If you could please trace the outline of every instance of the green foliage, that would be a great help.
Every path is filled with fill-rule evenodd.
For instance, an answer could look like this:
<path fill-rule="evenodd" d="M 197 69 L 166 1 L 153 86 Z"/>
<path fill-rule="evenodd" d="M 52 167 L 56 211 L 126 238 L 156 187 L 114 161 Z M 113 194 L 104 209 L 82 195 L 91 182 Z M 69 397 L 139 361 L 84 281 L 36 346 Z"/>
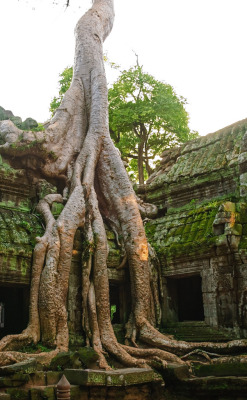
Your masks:
<path fill-rule="evenodd" d="M 116 305 L 111 305 L 111 310 L 110 308 L 111 314 L 111 320 L 113 320 L 114 316 L 114 315 L 116 312 Z"/>
<path fill-rule="evenodd" d="M 186 104 L 185 98 L 177 95 L 171 85 L 163 83 L 154 79 L 154 77 L 144 72 L 141 66 L 137 65 L 127 70 L 123 71 L 117 81 L 109 90 L 109 119 L 111 136 L 114 142 L 122 154 L 122 158 L 130 162 L 129 169 L 135 177 L 139 166 L 139 174 L 141 168 L 145 168 L 144 177 L 145 178 L 152 173 L 151 160 L 153 165 L 164 150 L 171 147 L 185 142 L 198 136 L 197 132 L 190 132 L 188 125 L 188 114 L 183 106 Z"/>
<path fill-rule="evenodd" d="M 69 88 L 72 80 L 73 74 L 73 67 L 66 67 L 63 72 L 59 74 L 60 79 L 59 80 L 59 93 L 58 97 L 54 97 L 51 102 L 50 105 L 50 111 L 52 115 L 53 116 L 57 108 L 59 107 L 64 96 L 64 95 Z"/>
<path fill-rule="evenodd" d="M 31 129 L 31 131 L 36 132 L 44 131 L 45 129 L 43 124 L 42 123 L 38 123 L 37 127 Z"/>
<path fill-rule="evenodd" d="M 36 343 L 38 344 L 33 344 L 26 346 L 22 347 L 19 351 L 25 353 L 33 353 L 35 354 L 43 352 L 49 352 L 53 350 L 54 349 L 49 348 L 45 346 L 41 343 Z"/>

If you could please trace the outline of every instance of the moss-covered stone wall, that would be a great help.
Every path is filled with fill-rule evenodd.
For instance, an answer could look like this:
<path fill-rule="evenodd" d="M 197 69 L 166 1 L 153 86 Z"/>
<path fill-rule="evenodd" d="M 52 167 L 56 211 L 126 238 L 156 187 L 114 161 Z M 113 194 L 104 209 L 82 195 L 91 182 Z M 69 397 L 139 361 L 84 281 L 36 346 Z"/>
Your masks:
<path fill-rule="evenodd" d="M 175 280 L 192 276 L 200 276 L 204 313 L 204 320 L 211 326 L 229 328 L 238 335 L 246 336 L 247 316 L 247 288 L 247 259 L 246 255 L 247 247 L 247 178 L 247 133 L 247 120 L 243 120 L 221 130 L 190 142 L 180 147 L 164 152 L 160 165 L 148 181 L 145 187 L 140 187 L 139 192 L 145 201 L 153 202 L 158 206 L 159 214 L 158 219 L 147 221 L 146 226 L 146 232 L 149 240 L 157 252 L 161 265 L 165 295 L 164 298 L 163 323 L 179 320 L 176 293 L 178 286 Z"/>
<path fill-rule="evenodd" d="M 246 138 L 247 120 L 243 120 L 214 133 L 199 138 L 189 142 L 178 148 L 168 150 L 163 153 L 160 165 L 153 175 L 149 179 L 145 188 L 139 188 L 147 202 L 153 202 L 157 204 L 160 209 L 175 207 L 180 207 L 192 201 L 198 202 L 217 197 L 225 196 L 238 197 L 241 185 L 243 185 L 243 176 L 240 180 L 240 176 L 243 173 L 242 166 L 245 161 L 245 144 Z"/>
<path fill-rule="evenodd" d="M 34 188 L 30 184 L 24 170 L 14 170 L 0 157 L 0 285 L 11 285 L 15 284 L 22 285 L 29 285 L 30 281 L 30 274 L 32 254 L 35 242 L 35 237 L 42 235 L 43 229 L 42 223 L 38 215 L 35 214 L 32 209 L 33 205 L 33 200 L 35 196 Z"/>

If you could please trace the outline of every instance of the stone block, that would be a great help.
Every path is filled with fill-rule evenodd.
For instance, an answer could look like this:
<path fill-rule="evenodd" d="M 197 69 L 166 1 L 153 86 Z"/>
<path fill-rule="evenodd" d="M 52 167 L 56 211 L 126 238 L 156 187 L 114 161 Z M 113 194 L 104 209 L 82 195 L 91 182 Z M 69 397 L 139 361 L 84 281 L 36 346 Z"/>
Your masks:
<path fill-rule="evenodd" d="M 68 369 L 64 371 L 65 376 L 71 384 L 90 386 L 126 386 L 131 385 L 142 384 L 148 382 L 157 381 L 161 381 L 163 378 L 152 370 L 143 368 L 127 368 L 125 369 L 121 369 L 109 371 L 95 370 L 78 370 Z"/>
<path fill-rule="evenodd" d="M 90 396 L 89 398 L 93 400 L 106 400 L 107 398 L 107 387 L 90 387 L 89 392 L 90 392 Z"/>
<path fill-rule="evenodd" d="M 242 234 L 242 225 L 240 224 L 235 224 L 232 226 L 226 227 L 225 230 L 225 234 L 228 235 L 232 235 L 241 236 Z"/>
<path fill-rule="evenodd" d="M 33 400 L 56 400 L 55 389 L 55 387 L 53 386 L 47 386 L 41 387 L 43 386 L 38 387 L 32 387 L 29 391 L 29 397 L 28 397 L 24 400 L 28 399 Z"/>
<path fill-rule="evenodd" d="M 190 375 L 188 366 L 186 365 L 181 365 L 169 363 L 168 365 L 167 363 L 167 367 L 162 373 L 162 375 L 164 379 L 165 382 L 167 378 L 169 381 L 176 381 L 185 379 L 189 378 Z"/>
<path fill-rule="evenodd" d="M 57 385 L 57 384 L 61 378 L 63 374 L 62 372 L 56 371 L 48 371 L 46 374 L 46 384 L 49 385 Z"/>
<path fill-rule="evenodd" d="M 0 377 L 1 375 L 3 376 L 15 374 L 19 372 L 25 373 L 29 374 L 35 372 L 37 368 L 37 362 L 35 358 L 29 358 L 31 359 L 25 361 L 1 367 L 0 368 Z"/>
<path fill-rule="evenodd" d="M 79 359 L 79 353 L 77 352 L 61 352 L 56 355 L 52 360 L 50 364 L 50 369 L 53 371 L 60 371 L 65 369 L 66 368 L 81 368 L 81 363 Z"/>
<path fill-rule="evenodd" d="M 80 387 L 77 385 L 71 385 L 71 393 L 70 391 L 71 396 L 71 400 L 89 400 L 89 388 L 85 387 Z M 91 397 L 90 398 L 91 400 Z"/>
<path fill-rule="evenodd" d="M 213 364 L 200 364 L 194 365 L 193 370 L 193 371 L 195 375 L 200 377 L 207 376 L 213 376 L 217 377 L 224 376 L 247 376 L 247 363 L 233 362 L 227 362 L 229 363 Z"/>
<path fill-rule="evenodd" d="M 222 205 L 224 209 L 225 212 L 235 212 L 236 208 L 236 207 L 235 203 L 228 201 L 226 202 Z"/>
<path fill-rule="evenodd" d="M 29 400 L 29 396 L 28 389 L 10 388 L 6 390 L 7 394 L 9 394 L 11 399 L 25 400 Z"/>
<path fill-rule="evenodd" d="M 148 400 L 152 398 L 151 393 L 151 388 L 147 385 L 138 385 L 140 386 L 132 387 L 127 387 L 126 390 L 126 394 L 124 398 L 124 400 Z"/>
<path fill-rule="evenodd" d="M 95 369 L 97 368 L 97 364 L 99 357 L 99 355 L 90 347 L 83 347 L 78 351 L 79 357 L 83 365 L 87 368 L 91 369 Z"/>
<path fill-rule="evenodd" d="M 29 375 L 29 383 L 28 381 L 29 386 L 45 386 L 46 384 L 46 373 L 42 371 L 36 371 L 36 372 Z"/>
<path fill-rule="evenodd" d="M 0 388 L 3 387 L 17 387 L 23 385 L 23 384 L 28 382 L 29 380 L 30 375 L 29 374 L 25 374 L 21 372 L 8 376 L 6 376 L 0 377 Z"/>
<path fill-rule="evenodd" d="M 240 196 L 245 197 L 247 194 L 247 172 L 245 172 L 241 174 L 239 180 L 240 178 Z"/>

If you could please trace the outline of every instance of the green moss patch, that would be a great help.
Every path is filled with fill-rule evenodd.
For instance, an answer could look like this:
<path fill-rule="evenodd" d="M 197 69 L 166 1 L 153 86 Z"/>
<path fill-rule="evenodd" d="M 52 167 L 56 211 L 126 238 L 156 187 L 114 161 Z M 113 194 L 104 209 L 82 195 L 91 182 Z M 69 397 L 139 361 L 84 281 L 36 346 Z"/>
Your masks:
<path fill-rule="evenodd" d="M 242 233 L 247 231 L 247 227 L 243 223 L 246 219 L 246 207 L 240 203 L 235 203 L 221 199 L 209 202 L 196 206 L 194 203 L 189 206 L 171 210 L 163 217 L 148 222 L 145 227 L 148 239 L 159 255 L 168 259 L 190 254 L 199 254 L 210 251 L 210 249 L 226 242 L 226 236 L 229 235 L 241 236 L 242 247 L 246 247 L 247 239 Z"/>

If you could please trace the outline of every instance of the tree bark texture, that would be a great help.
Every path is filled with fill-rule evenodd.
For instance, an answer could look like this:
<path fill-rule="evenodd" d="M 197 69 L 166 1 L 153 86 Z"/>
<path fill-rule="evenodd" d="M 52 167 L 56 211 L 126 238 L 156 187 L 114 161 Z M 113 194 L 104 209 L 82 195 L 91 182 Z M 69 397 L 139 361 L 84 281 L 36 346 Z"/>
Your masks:
<path fill-rule="evenodd" d="M 165 361 L 182 362 L 177 356 L 170 353 L 184 354 L 198 347 L 197 343 L 178 342 L 160 334 L 154 326 L 160 319 L 157 282 L 151 268 L 147 241 L 139 209 L 144 213 L 147 208 L 137 200 L 118 151 L 114 146 L 109 134 L 107 88 L 103 59 L 103 42 L 111 31 L 114 18 L 113 0 L 95 0 L 92 7 L 79 21 L 75 29 L 76 43 L 75 51 L 74 74 L 71 86 L 45 132 L 36 133 L 19 131 L 10 121 L 0 124 L 1 137 L 6 143 L 0 147 L 0 152 L 11 160 L 12 155 L 19 160 L 19 165 L 29 169 L 35 179 L 46 178 L 60 183 L 60 193 L 47 195 L 39 202 L 38 209 L 43 216 L 46 224 L 45 234 L 37 240 L 34 252 L 31 287 L 29 326 L 19 335 L 10 335 L 0 341 L 1 358 L 6 357 L 6 351 L 15 350 L 24 345 L 41 340 L 44 344 L 55 347 L 57 351 L 67 351 L 69 340 L 66 305 L 74 236 L 77 229 L 82 229 L 90 250 L 82 270 L 82 322 L 87 341 L 98 352 L 100 368 L 109 368 L 105 358 L 106 352 L 110 353 L 124 365 L 131 366 L 146 366 L 158 361 L 164 366 Z M 122 240 L 124 259 L 128 261 L 131 284 L 132 309 L 126 328 L 126 340 L 135 347 L 120 345 L 115 337 L 110 318 L 109 287 L 106 261 L 108 253 L 107 239 L 103 221 L 107 221 Z M 246 343 L 241 341 L 224 344 L 200 343 L 200 348 L 215 350 L 219 349 L 226 353 L 232 349 L 244 347 Z M 51 212 L 52 202 L 64 202 L 65 206 L 59 217 L 55 220 Z M 146 344 L 146 348 L 137 348 L 136 339 Z M 154 207 L 150 207 L 150 212 L 154 214 Z M 156 349 L 148 349 L 149 345 Z"/>

